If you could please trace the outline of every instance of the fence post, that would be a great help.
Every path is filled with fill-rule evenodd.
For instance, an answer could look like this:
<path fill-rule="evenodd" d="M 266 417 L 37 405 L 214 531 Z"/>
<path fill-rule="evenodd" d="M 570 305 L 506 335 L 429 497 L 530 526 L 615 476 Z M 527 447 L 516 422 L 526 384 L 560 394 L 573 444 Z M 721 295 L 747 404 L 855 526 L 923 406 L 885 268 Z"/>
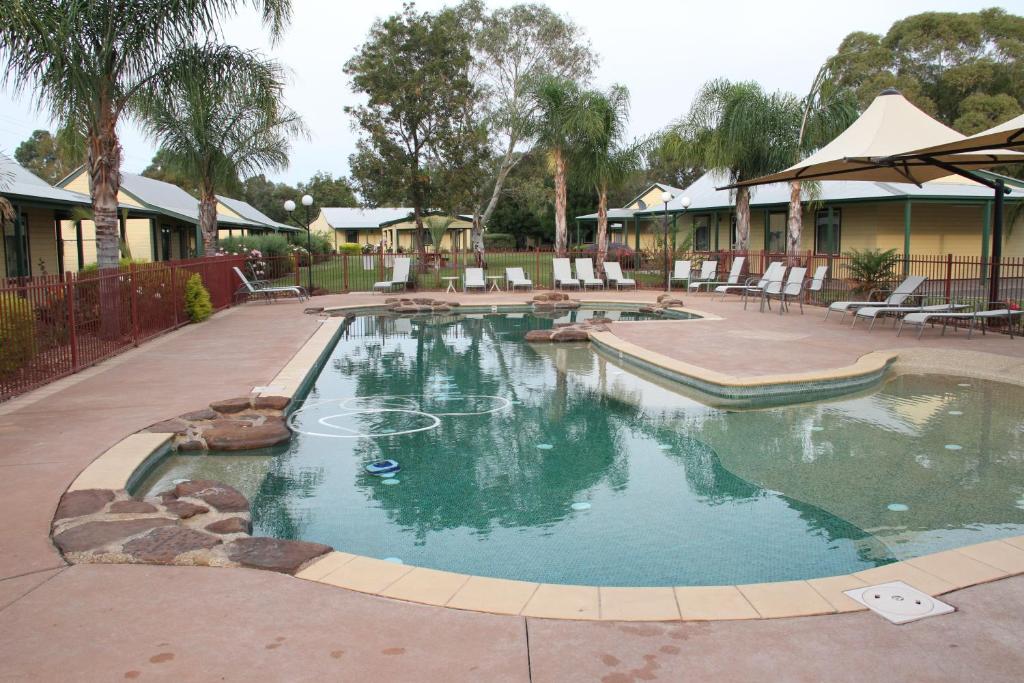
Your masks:
<path fill-rule="evenodd" d="M 945 298 L 948 303 L 950 301 L 951 293 L 951 285 L 953 265 L 953 253 L 947 254 L 945 284 Z"/>
<path fill-rule="evenodd" d="M 65 294 L 67 313 L 67 320 L 69 331 L 69 341 L 71 357 L 72 372 L 76 372 L 78 368 L 79 364 L 78 344 L 75 314 L 75 289 L 73 283 L 71 271 L 65 271 Z"/>
<path fill-rule="evenodd" d="M 137 347 L 139 342 L 138 309 L 136 279 L 136 266 L 134 262 L 129 262 L 130 311 L 132 328 L 132 337 L 133 345 Z"/>
<path fill-rule="evenodd" d="M 532 279 L 536 279 L 538 286 L 540 283 L 540 250 L 539 246 L 535 246 L 535 267 L 534 274 Z"/>
<path fill-rule="evenodd" d="M 301 262 L 298 255 L 298 252 L 293 252 L 292 256 L 294 269 L 295 273 L 295 286 L 301 286 Z"/>
<path fill-rule="evenodd" d="M 347 293 L 349 291 L 349 254 L 343 252 L 342 256 L 343 284 L 343 291 Z"/>
<path fill-rule="evenodd" d="M 174 321 L 174 328 L 176 329 L 179 324 L 179 308 L 177 298 L 177 291 L 178 271 L 174 261 L 172 261 L 170 266 L 171 284 L 170 290 L 171 294 L 170 300 L 173 311 Z M 182 305 L 184 301 L 184 287 L 182 284 Z"/>

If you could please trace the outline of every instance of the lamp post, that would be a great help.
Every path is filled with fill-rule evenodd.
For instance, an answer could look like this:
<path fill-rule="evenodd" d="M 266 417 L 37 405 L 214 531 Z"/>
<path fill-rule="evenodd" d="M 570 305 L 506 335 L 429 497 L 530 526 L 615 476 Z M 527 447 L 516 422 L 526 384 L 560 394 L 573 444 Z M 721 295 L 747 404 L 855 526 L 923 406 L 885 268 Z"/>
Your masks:
<path fill-rule="evenodd" d="M 305 228 L 307 235 L 307 266 L 308 276 L 307 281 L 309 293 L 312 293 L 313 288 L 312 269 L 313 263 L 311 237 L 311 231 L 310 208 L 314 201 L 312 195 L 306 194 L 301 197 L 301 203 L 304 207 L 305 213 L 305 224 L 299 223 L 294 217 L 293 213 L 296 208 L 296 203 L 291 199 L 284 201 L 284 207 L 293 221 Z"/>
<path fill-rule="evenodd" d="M 666 285 L 666 291 L 670 291 L 671 280 L 669 247 L 668 244 L 668 204 L 674 197 L 672 193 L 668 191 L 663 191 L 661 197 L 664 206 L 663 219 L 663 229 L 664 267 L 664 274 Z"/>

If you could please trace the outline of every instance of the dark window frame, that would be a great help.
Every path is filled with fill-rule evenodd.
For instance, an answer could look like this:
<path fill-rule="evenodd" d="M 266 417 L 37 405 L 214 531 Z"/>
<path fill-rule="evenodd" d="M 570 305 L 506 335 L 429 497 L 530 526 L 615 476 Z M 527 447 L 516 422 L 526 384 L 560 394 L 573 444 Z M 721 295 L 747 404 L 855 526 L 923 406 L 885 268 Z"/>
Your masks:
<path fill-rule="evenodd" d="M 832 207 L 833 221 L 832 226 L 834 243 L 830 251 L 826 251 L 821 248 L 819 242 L 819 220 L 827 223 L 828 219 L 829 209 L 820 209 L 815 212 L 814 217 L 814 251 L 816 255 L 826 256 L 830 255 L 835 256 L 841 255 L 842 225 L 842 208 Z"/>
<path fill-rule="evenodd" d="M 765 223 L 763 227 L 764 237 L 764 248 L 766 252 L 774 254 L 787 252 L 787 245 L 786 234 L 788 223 L 788 211 L 776 211 L 766 211 L 764 219 Z M 777 233 L 771 229 L 772 219 L 773 216 L 783 216 L 783 222 L 781 231 Z M 780 249 L 772 249 L 772 234 L 779 234 Z"/>
<path fill-rule="evenodd" d="M 697 251 L 711 251 L 711 214 L 697 214 L 693 216 L 692 225 L 693 229 L 692 250 Z M 698 225 L 698 221 L 704 221 L 704 225 Z"/>

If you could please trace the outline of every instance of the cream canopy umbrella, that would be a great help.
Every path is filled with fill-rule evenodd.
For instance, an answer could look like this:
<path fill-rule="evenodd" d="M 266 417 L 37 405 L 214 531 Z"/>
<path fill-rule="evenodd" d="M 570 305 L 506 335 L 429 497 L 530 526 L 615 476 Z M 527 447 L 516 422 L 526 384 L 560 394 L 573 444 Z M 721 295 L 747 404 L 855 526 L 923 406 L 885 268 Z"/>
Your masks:
<path fill-rule="evenodd" d="M 993 180 L 975 175 L 970 171 L 1011 163 L 1024 162 L 1024 153 L 1010 149 L 978 148 L 977 143 L 957 150 L 952 148 L 968 138 L 931 117 L 911 103 L 896 90 L 889 88 L 880 93 L 859 118 L 831 142 L 806 159 L 783 171 L 727 186 L 728 188 L 805 180 L 851 180 L 922 183 L 955 174 L 992 188 L 995 192 L 993 231 L 992 275 L 989 300 L 998 300 L 998 266 L 1001 255 L 1003 194 L 1007 192 L 1002 179 Z"/>

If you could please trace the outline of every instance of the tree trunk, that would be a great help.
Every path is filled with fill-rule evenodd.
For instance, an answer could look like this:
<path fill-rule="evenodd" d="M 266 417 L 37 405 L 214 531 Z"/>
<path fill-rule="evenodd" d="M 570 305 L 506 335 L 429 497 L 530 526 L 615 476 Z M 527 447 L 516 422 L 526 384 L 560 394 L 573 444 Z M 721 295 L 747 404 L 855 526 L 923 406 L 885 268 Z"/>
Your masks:
<path fill-rule="evenodd" d="M 518 162 L 518 160 L 513 158 L 514 151 L 511 145 L 506 152 L 498 171 L 492 191 L 491 196 L 482 215 L 482 224 L 486 225 L 494 211 L 500 198 L 503 187 L 508 175 Z"/>
<path fill-rule="evenodd" d="M 421 210 L 417 199 L 414 209 L 415 235 L 416 247 L 419 263 L 418 271 L 422 272 L 426 272 L 426 267 L 427 261 L 426 257 L 425 230 Z M 396 243 L 398 234 L 396 229 Z M 397 252 L 397 243 L 396 245 L 396 254 Z"/>
<path fill-rule="evenodd" d="M 121 147 L 116 132 L 116 118 L 108 101 L 104 101 L 97 128 L 88 130 L 87 167 L 95 228 L 97 263 L 100 269 L 115 268 L 119 267 L 120 245 L 120 232 L 117 211 L 120 182 Z M 106 340 L 119 340 L 121 336 L 121 300 L 123 293 L 117 279 L 99 281 L 100 325 L 99 335 Z"/>
<path fill-rule="evenodd" d="M 478 213 L 474 212 L 473 221 L 473 225 L 471 231 L 471 245 L 475 260 L 476 267 L 483 267 L 485 248 L 483 237 L 483 228 L 484 220 Z"/>
<path fill-rule="evenodd" d="M 790 185 L 790 192 L 789 211 L 787 223 L 787 254 L 790 267 L 798 264 L 801 250 L 802 216 L 801 191 L 801 185 L 799 181 L 792 181 Z"/>
<path fill-rule="evenodd" d="M 213 188 L 203 186 L 201 190 L 199 208 L 199 226 L 203 241 L 204 254 L 212 255 L 216 252 L 218 238 L 216 205 L 217 201 Z"/>
<path fill-rule="evenodd" d="M 555 248 L 556 256 L 561 258 L 566 256 L 567 242 L 567 225 L 566 221 L 567 199 L 566 176 L 566 164 L 564 155 L 561 149 L 555 148 L 554 155 L 555 174 L 554 178 L 555 190 Z"/>
<path fill-rule="evenodd" d="M 607 256 L 607 229 L 608 225 L 607 208 L 607 187 L 602 185 L 598 191 L 599 195 L 599 199 L 597 223 L 596 246 L 597 276 L 602 277 L 604 272 L 602 267 Z"/>
<path fill-rule="evenodd" d="M 738 187 L 736 195 L 736 216 L 737 220 L 736 225 L 737 236 L 736 241 L 736 251 L 745 252 L 749 250 L 750 223 L 750 191 L 748 187 Z"/>

